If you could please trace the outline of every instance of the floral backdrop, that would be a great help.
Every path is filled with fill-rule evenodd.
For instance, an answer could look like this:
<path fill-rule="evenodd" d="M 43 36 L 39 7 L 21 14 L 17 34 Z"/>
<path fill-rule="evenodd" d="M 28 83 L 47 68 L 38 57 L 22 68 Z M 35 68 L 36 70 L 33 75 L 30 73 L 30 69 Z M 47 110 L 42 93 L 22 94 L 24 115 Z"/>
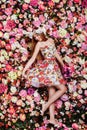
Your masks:
<path fill-rule="evenodd" d="M 0 3 L 0 130 L 32 130 L 74 130 L 87 130 L 87 124 L 86 126 L 87 120 L 87 1 L 85 0 L 15 0 L 17 1 L 11 0 L 1 0 Z M 22 79 L 21 75 L 24 67 L 31 55 L 32 49 L 32 45 L 31 41 L 32 37 L 32 31 L 38 29 L 40 32 L 40 28 L 56 40 L 57 50 L 63 58 L 64 60 L 69 66 L 72 72 L 71 78 L 67 80 L 67 85 L 68 89 L 66 93 L 55 102 L 55 115 L 60 123 L 60 127 L 58 129 L 52 125 L 47 123 L 47 120 L 49 119 L 49 115 L 48 111 L 42 118 L 40 111 L 41 107 L 41 103 L 48 100 L 48 92 L 46 87 L 38 89 L 29 86 L 28 81 L 24 79 Z"/>

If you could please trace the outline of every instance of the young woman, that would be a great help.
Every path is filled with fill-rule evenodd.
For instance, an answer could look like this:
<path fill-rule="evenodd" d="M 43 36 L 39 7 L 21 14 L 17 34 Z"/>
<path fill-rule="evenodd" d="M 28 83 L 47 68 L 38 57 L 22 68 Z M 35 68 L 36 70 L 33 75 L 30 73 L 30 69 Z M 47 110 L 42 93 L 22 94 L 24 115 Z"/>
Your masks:
<path fill-rule="evenodd" d="M 31 86 L 38 87 L 47 86 L 49 94 L 49 99 L 47 103 L 42 104 L 42 115 L 44 115 L 44 113 L 49 107 L 50 118 L 49 122 L 55 125 L 56 124 L 58 123 L 56 119 L 55 118 L 55 109 L 54 102 L 67 91 L 67 88 L 66 88 L 64 79 L 60 71 L 59 66 L 56 60 L 57 59 L 61 66 L 64 67 L 64 64 L 62 59 L 57 52 L 54 41 L 51 37 L 47 38 L 46 37 L 43 33 L 37 34 L 39 33 L 34 33 L 33 36 L 33 38 L 37 41 L 35 47 L 34 51 L 31 58 L 30 58 L 23 71 L 22 76 L 23 76 L 28 79 L 29 82 Z M 44 58 L 40 64 L 38 63 L 37 62 L 36 66 L 30 69 L 28 75 L 25 73 L 28 68 L 34 63 L 40 51 Z M 62 83 L 59 81 L 62 80 Z M 57 88 L 57 92 L 56 90 Z"/>

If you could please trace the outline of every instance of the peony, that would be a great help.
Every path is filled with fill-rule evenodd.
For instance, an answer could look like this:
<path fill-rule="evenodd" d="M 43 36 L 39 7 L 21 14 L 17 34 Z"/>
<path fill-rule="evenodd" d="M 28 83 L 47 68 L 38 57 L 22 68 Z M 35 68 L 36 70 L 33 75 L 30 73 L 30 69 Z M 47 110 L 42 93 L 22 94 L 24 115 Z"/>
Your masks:
<path fill-rule="evenodd" d="M 27 95 L 27 94 L 26 90 L 21 90 L 19 93 L 20 96 L 22 97 L 26 97 Z"/>
<path fill-rule="evenodd" d="M 34 22 L 33 20 L 33 24 L 35 27 L 39 27 L 41 24 L 40 20 L 35 20 Z"/>
<path fill-rule="evenodd" d="M 26 117 L 26 115 L 24 114 L 20 114 L 19 116 L 21 121 L 25 121 Z"/>

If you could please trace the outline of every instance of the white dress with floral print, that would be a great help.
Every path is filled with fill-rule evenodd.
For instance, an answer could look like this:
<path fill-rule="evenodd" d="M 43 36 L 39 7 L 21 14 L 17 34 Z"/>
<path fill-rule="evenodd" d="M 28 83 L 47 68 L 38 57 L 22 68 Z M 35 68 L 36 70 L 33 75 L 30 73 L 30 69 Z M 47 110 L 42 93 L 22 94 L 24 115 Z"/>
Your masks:
<path fill-rule="evenodd" d="M 34 67 L 29 70 L 28 77 L 29 84 L 33 86 L 34 87 L 50 86 L 54 85 L 54 86 L 56 85 L 65 84 L 65 81 L 62 75 L 58 64 L 54 55 L 54 53 L 56 50 L 56 48 L 54 44 L 50 45 L 52 46 L 46 46 L 43 48 L 41 48 L 41 52 L 44 57 L 44 60 L 39 62 L 35 64 L 35 67 Z"/>

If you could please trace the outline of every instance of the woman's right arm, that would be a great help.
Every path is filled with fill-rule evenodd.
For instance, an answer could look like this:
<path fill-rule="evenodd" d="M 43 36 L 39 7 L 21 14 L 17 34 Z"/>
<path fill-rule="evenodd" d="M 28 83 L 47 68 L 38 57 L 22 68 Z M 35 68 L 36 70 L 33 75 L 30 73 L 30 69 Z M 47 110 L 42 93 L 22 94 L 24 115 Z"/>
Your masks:
<path fill-rule="evenodd" d="M 34 52 L 32 56 L 29 60 L 25 66 L 25 69 L 24 67 L 22 75 L 25 75 L 25 71 L 32 65 L 35 60 L 38 53 L 40 49 L 40 42 L 38 42 L 35 47 L 35 48 Z"/>

